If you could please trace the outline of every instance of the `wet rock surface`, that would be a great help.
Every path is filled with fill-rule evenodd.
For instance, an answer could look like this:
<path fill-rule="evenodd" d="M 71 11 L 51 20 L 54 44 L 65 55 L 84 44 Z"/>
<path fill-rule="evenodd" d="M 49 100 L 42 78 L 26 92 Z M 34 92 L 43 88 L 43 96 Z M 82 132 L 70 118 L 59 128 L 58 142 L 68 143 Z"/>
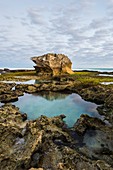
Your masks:
<path fill-rule="evenodd" d="M 81 84 L 73 79 L 73 77 L 55 77 L 48 81 L 41 82 L 38 84 L 34 84 L 29 85 L 25 84 L 19 84 L 17 85 L 13 83 L 9 84 L 4 83 L 0 83 L 0 101 L 4 103 L 11 102 L 17 100 L 19 96 L 23 95 L 25 93 L 41 93 L 45 96 L 49 91 L 57 92 L 57 91 L 70 93 L 75 92 L 79 94 L 86 100 L 94 102 L 100 104 L 98 108 L 99 113 L 104 116 L 102 120 L 95 118 L 90 117 L 86 115 L 82 115 L 78 121 L 75 124 L 73 128 L 68 128 L 62 119 L 66 116 L 62 115 L 57 117 L 49 118 L 43 116 L 33 121 L 28 121 L 26 114 L 21 114 L 18 108 L 8 103 L 0 107 L 0 142 L 1 146 L 0 155 L 0 168 L 5 170 L 9 169 L 10 170 L 24 170 L 32 169 L 45 170 L 80 170 L 84 169 L 89 170 L 113 170 L 113 94 L 113 86 L 107 87 L 103 85 Z M 11 88 L 15 87 L 15 89 Z"/>
<path fill-rule="evenodd" d="M 97 86 L 85 88 L 78 92 L 82 97 L 84 99 L 88 101 L 91 101 L 95 103 L 100 104 L 100 105 L 97 109 L 100 114 L 105 116 L 106 121 L 107 119 L 113 126 L 113 94 L 112 96 L 113 92 L 113 86 L 111 86 L 107 88 L 105 86 L 97 85 Z"/>
<path fill-rule="evenodd" d="M 113 165 L 112 161 L 113 159 L 113 131 L 111 126 L 106 125 L 100 120 L 95 119 L 97 118 L 92 118 L 86 115 L 81 116 L 81 117 L 72 129 L 68 129 L 63 120 L 65 116 L 63 115 L 51 118 L 47 118 L 46 116 L 42 116 L 34 121 L 26 121 L 26 114 L 21 114 L 18 108 L 10 104 L 6 104 L 0 108 L 0 114 L 1 118 L 0 127 L 0 138 L 1 148 L 0 155 L 1 153 L 0 161 L 1 169 L 17 170 L 28 169 L 39 169 L 50 170 L 48 169 L 54 170 L 65 169 L 63 170 L 72 169 L 76 170 L 87 169 L 96 170 L 100 169 L 105 170 L 103 169 L 108 169 L 113 170 Z"/>
<path fill-rule="evenodd" d="M 7 84 L 9 83 L 4 83 L 0 82 L 0 88 L 1 86 L 0 91 L 0 102 L 6 103 L 16 101 L 18 100 L 18 97 L 24 95 L 22 91 L 20 90 L 13 90 L 13 86 L 14 88 L 16 84 L 15 83 L 11 83 Z"/>
<path fill-rule="evenodd" d="M 79 147 L 79 151 L 84 155 L 92 159 L 99 159 L 101 156 L 101 159 L 107 162 L 108 162 L 112 162 L 113 158 L 113 130 L 111 125 L 108 125 L 103 122 L 103 121 L 96 118 L 89 117 L 88 115 L 82 115 L 78 121 L 75 124 L 73 128 L 73 130 L 82 136 L 83 136 L 82 143 L 83 144 L 82 147 Z M 111 163 L 112 165 L 113 167 L 113 164 Z"/>

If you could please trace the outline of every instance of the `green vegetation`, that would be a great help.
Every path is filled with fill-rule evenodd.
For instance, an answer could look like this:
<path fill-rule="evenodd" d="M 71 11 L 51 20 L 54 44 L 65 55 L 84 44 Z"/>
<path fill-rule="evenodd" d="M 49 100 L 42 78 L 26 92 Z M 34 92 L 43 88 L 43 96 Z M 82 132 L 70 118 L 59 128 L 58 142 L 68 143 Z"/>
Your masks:
<path fill-rule="evenodd" d="M 87 76 L 91 75 L 94 76 L 98 74 L 95 72 L 91 72 L 87 71 L 89 72 L 85 71 L 80 71 L 78 72 L 79 71 L 75 72 L 76 73 L 72 75 L 76 76 L 74 75 L 81 76 Z"/>
<path fill-rule="evenodd" d="M 34 71 L 23 71 L 25 72 L 21 71 L 17 71 L 19 72 L 11 72 L 0 75 L 0 81 L 7 80 L 16 80 L 16 81 L 28 79 L 33 79 L 34 76 L 36 76 L 36 72 Z"/>
<path fill-rule="evenodd" d="M 82 71 L 78 72 L 75 72 L 74 74 L 65 76 L 64 81 L 69 80 L 73 80 L 76 81 L 74 82 L 78 84 L 89 85 L 87 84 L 91 85 L 94 85 L 99 84 L 103 82 L 113 82 L 113 77 L 105 76 L 99 76 L 98 72 L 93 72 Z M 0 81 L 6 80 L 15 81 L 13 80 L 19 81 L 23 81 L 33 79 L 43 78 L 38 76 L 37 77 L 36 71 L 35 73 L 35 69 L 34 71 L 24 71 L 12 72 L 0 75 Z"/>
<path fill-rule="evenodd" d="M 90 84 L 94 85 L 99 84 L 103 82 L 113 82 L 113 77 L 105 76 L 98 76 L 100 75 L 96 72 L 89 72 L 85 71 L 87 72 L 76 72 L 72 75 L 70 76 L 74 78 L 73 79 L 81 83 L 82 84 Z"/>

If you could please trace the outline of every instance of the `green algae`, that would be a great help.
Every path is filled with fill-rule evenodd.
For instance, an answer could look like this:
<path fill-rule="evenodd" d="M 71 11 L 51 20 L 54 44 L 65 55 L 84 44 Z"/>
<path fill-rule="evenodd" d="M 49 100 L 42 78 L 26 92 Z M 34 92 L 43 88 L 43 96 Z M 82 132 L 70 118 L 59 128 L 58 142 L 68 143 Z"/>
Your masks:
<path fill-rule="evenodd" d="M 71 80 L 79 84 L 86 85 L 97 85 L 103 82 L 113 82 L 113 77 L 105 76 L 99 76 L 99 73 L 98 72 L 84 71 L 76 71 L 78 72 L 74 72 L 74 74 L 70 75 L 58 76 L 59 79 L 59 76 L 61 80 L 65 82 L 66 81 Z M 28 80 L 32 79 L 43 78 L 37 75 L 35 69 L 33 72 L 33 70 L 31 71 L 21 71 L 11 72 L 3 74 L 0 75 L 0 81 L 7 80 L 14 80 L 18 81 L 23 79 L 23 80 L 27 79 Z M 45 79 L 49 79 L 54 80 L 54 77 L 45 77 Z"/>

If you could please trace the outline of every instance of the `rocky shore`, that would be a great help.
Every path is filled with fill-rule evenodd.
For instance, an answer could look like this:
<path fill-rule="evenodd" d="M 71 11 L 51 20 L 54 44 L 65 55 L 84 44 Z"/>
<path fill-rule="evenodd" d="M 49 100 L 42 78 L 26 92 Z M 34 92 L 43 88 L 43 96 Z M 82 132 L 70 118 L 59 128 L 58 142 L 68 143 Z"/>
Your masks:
<path fill-rule="evenodd" d="M 0 125 L 0 144 L 1 142 L 0 161 L 1 169 L 7 170 L 26 170 L 30 169 L 49 170 L 83 170 L 81 169 L 90 170 L 113 170 L 113 85 L 106 86 L 99 84 L 94 84 L 91 82 L 85 83 L 81 83 L 81 81 L 78 81 L 76 76 L 58 76 L 56 77 L 50 78 L 44 81 L 39 81 L 39 83 L 30 85 L 26 84 L 6 83 L 0 82 L 0 102 L 7 103 L 1 106 L 0 111 L 1 120 Z M 103 121 L 99 119 L 90 117 L 86 115 L 82 115 L 72 128 L 68 128 L 63 119 L 66 115 L 63 115 L 51 118 L 47 118 L 46 116 L 42 116 L 33 121 L 27 121 L 27 114 L 21 114 L 18 108 L 9 103 L 18 100 L 18 97 L 24 95 L 24 93 L 35 93 L 46 92 L 48 91 L 68 93 L 77 93 L 82 96 L 83 99 L 99 104 L 98 111 L 103 117 Z"/>
<path fill-rule="evenodd" d="M 68 169 L 78 169 L 76 170 L 87 169 L 96 170 L 100 169 L 105 170 L 103 169 L 108 169 L 112 170 L 113 164 L 112 165 L 113 155 L 113 132 L 112 127 L 108 126 L 100 120 L 95 118 L 91 118 L 86 115 L 81 116 L 81 117 L 72 129 L 68 129 L 63 121 L 64 115 L 52 118 L 48 118 L 43 116 L 34 121 L 27 121 L 26 118 L 26 114 L 23 114 L 23 116 L 15 106 L 10 104 L 5 104 L 7 105 L 2 106 L 0 111 L 1 121 L 0 126 L 1 132 L 0 140 L 1 138 L 1 158 L 0 156 L 1 164 L 1 169 L 18 169 L 18 170 L 34 168 L 50 169 L 54 170 L 61 169 L 67 170 Z M 88 147 L 87 135 L 91 136 L 90 135 L 91 132 L 93 138 L 98 141 L 98 146 L 89 145 Z M 86 145 L 83 143 L 86 142 Z"/>
<path fill-rule="evenodd" d="M 24 71 L 24 70 L 12 72 L 7 69 L 1 72 L 0 81 L 9 80 L 15 80 L 17 81 L 22 79 L 26 80 L 35 79 L 35 84 L 12 83 L 4 82 L 0 82 L 0 106 L 0 114 L 1 118 L 0 125 L 0 142 L 1 146 L 0 155 L 0 166 L 1 170 L 31 170 L 35 169 L 42 170 L 113 170 L 113 86 L 106 87 L 100 83 L 108 80 L 108 79 L 102 77 L 98 77 L 98 72 L 73 72 L 71 68 L 72 63 L 66 55 L 62 54 L 55 54 L 49 53 L 42 56 L 32 57 L 32 61 L 36 64 L 34 71 Z M 102 115 L 101 119 L 97 118 L 82 114 L 80 118 L 76 121 L 73 127 L 69 128 L 63 119 L 66 117 L 62 115 L 50 118 L 43 115 L 35 120 L 27 120 L 27 113 L 22 114 L 16 106 L 10 103 L 17 101 L 19 97 L 27 93 L 34 94 L 38 94 L 42 93 L 43 96 L 50 92 L 70 93 L 77 93 L 85 100 L 99 104 L 98 108 L 98 112 Z M 113 81 L 113 77 L 109 77 L 109 82 Z"/>

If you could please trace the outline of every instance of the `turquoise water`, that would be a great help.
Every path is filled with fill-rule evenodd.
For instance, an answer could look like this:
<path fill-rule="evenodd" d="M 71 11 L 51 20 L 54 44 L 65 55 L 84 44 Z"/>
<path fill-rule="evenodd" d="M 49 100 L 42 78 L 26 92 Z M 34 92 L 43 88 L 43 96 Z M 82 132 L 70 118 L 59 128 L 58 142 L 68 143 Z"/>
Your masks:
<path fill-rule="evenodd" d="M 113 72 L 113 68 L 76 68 L 72 70 L 85 70 L 94 71 L 107 72 Z"/>
<path fill-rule="evenodd" d="M 64 119 L 69 127 L 72 127 L 77 120 L 80 116 L 82 114 L 87 114 L 94 117 L 99 117 L 99 115 L 96 109 L 97 107 L 97 105 L 93 103 L 84 101 L 79 95 L 72 93 L 74 94 L 66 94 L 47 92 L 49 93 L 37 94 L 34 95 L 30 94 L 25 94 L 24 96 L 20 97 L 18 101 L 14 103 L 17 107 L 19 107 L 21 112 L 26 113 L 27 113 L 28 117 L 28 119 L 33 120 L 37 118 L 42 115 L 44 115 L 48 117 L 58 116 L 58 115 L 62 114 L 66 115 L 66 118 Z"/>
<path fill-rule="evenodd" d="M 89 70 L 94 71 L 107 72 L 113 72 L 113 68 L 86 68 L 88 67 L 84 68 L 74 68 L 74 65 L 72 69 L 75 70 Z M 32 67 L 30 68 L 8 68 L 11 70 L 24 70 L 22 69 L 30 70 L 34 70 L 34 68 Z M 4 69 L 2 66 L 0 69 Z"/>

